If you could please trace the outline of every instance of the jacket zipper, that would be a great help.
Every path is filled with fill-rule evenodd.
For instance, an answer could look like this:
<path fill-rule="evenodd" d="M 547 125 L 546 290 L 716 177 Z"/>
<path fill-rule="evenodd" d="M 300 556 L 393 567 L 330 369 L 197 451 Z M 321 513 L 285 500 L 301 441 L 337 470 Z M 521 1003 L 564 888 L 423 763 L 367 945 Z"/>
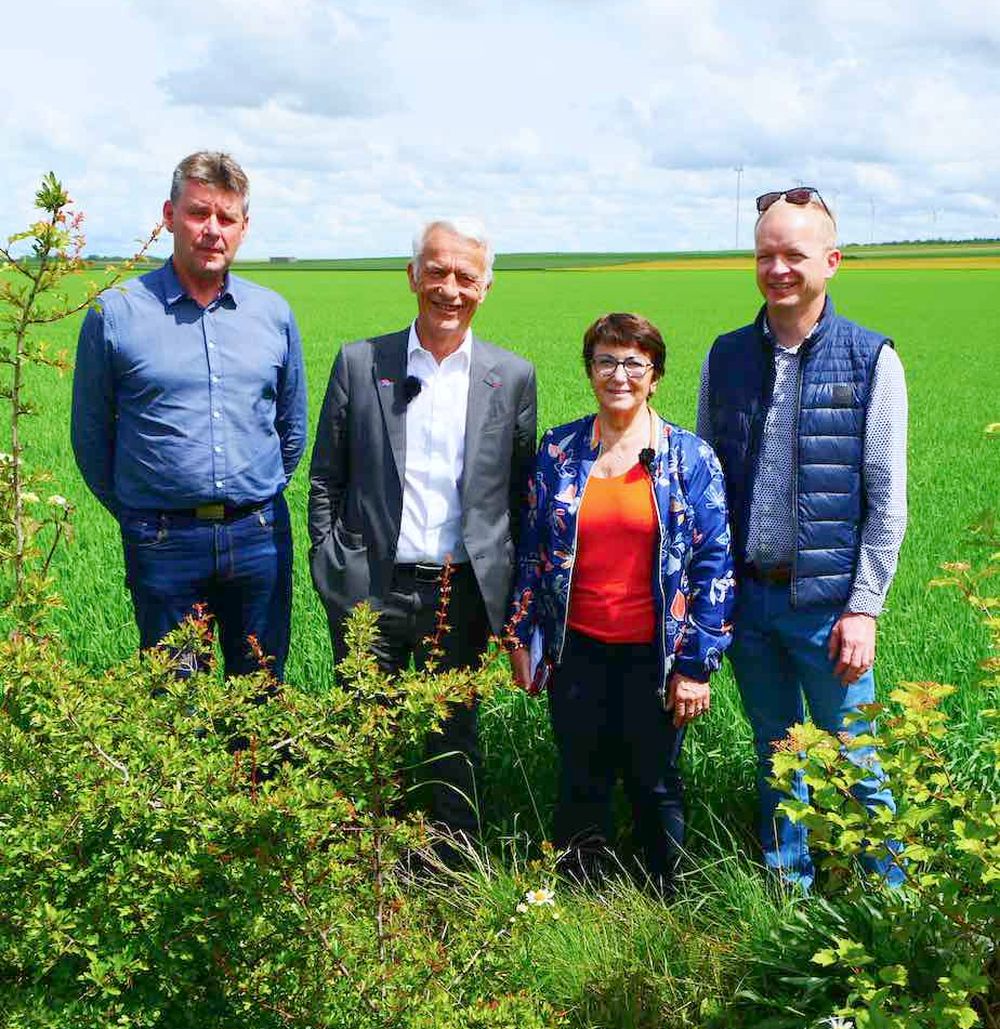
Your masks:
<path fill-rule="evenodd" d="M 797 378 L 793 429 L 792 498 L 793 545 L 791 559 L 790 606 L 794 609 L 797 605 L 796 577 L 797 573 L 797 560 L 799 536 L 799 495 L 798 478 L 801 441 L 799 431 L 803 372 L 806 355 L 804 351 L 799 354 L 797 365 Z"/>
<path fill-rule="evenodd" d="M 656 571 L 656 576 L 661 598 L 661 606 L 659 618 L 658 633 L 660 638 L 661 654 L 661 681 L 658 693 L 662 704 L 666 702 L 667 670 L 666 637 L 664 623 L 667 609 L 665 592 L 663 584 L 664 544 L 664 529 L 656 494 L 652 470 L 650 470 L 649 477 L 650 488 L 659 531 L 659 542 L 657 550 L 658 559 Z M 659 460 L 659 452 L 654 460 Z"/>
<path fill-rule="evenodd" d="M 753 504 L 754 486 L 758 476 L 764 443 L 764 436 L 767 430 L 767 418 L 773 404 L 773 397 L 776 378 L 775 358 L 772 353 L 765 375 L 765 381 L 762 385 L 762 398 L 765 388 L 769 395 L 770 403 L 764 411 L 759 431 L 755 438 L 752 418 L 749 430 L 749 439 L 746 458 L 746 469 L 750 468 L 752 463 L 753 473 L 749 477 L 744 473 L 744 492 L 742 504 L 742 525 L 746 527 L 744 537 L 740 543 L 740 554 L 735 556 L 738 562 L 746 559 L 751 526 Z"/>

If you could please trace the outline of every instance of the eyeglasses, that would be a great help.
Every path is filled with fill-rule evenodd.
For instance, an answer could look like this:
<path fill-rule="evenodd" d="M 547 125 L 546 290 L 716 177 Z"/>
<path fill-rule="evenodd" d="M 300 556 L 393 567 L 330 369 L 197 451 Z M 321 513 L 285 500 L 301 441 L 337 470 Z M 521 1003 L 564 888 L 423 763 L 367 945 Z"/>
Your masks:
<path fill-rule="evenodd" d="M 623 368 L 627 377 L 632 380 L 639 380 L 644 376 L 649 368 L 653 367 L 653 363 L 634 356 L 630 356 L 619 360 L 608 354 L 603 354 L 593 358 L 591 362 L 591 368 L 598 377 L 604 379 L 611 378 L 616 372 L 619 365 Z"/>
<path fill-rule="evenodd" d="M 787 203 L 799 206 L 806 206 L 815 197 L 829 216 L 833 218 L 832 212 L 830 211 L 818 190 L 814 187 L 802 186 L 783 191 L 775 191 L 764 193 L 756 198 L 756 205 L 758 213 L 762 214 L 783 197 Z"/>
<path fill-rule="evenodd" d="M 429 262 L 419 268 L 418 278 L 432 286 L 437 287 L 444 283 L 451 275 L 454 269 Z M 455 281 L 458 289 L 463 292 L 481 292 L 485 281 L 471 269 L 460 267 L 454 267 Z"/>

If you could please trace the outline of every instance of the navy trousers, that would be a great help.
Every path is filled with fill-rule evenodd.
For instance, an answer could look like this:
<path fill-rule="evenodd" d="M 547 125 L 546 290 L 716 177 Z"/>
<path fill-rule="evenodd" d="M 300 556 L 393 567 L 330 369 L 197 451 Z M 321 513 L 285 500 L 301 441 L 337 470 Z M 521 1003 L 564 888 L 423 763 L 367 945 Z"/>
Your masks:
<path fill-rule="evenodd" d="M 228 520 L 208 521 L 186 514 L 126 509 L 119 516 L 123 541 L 127 583 L 132 596 L 142 648 L 154 647 L 192 611 L 196 604 L 204 604 L 217 621 L 226 676 L 251 673 L 260 667 L 247 638 L 254 635 L 265 655 L 273 659 L 272 670 L 279 681 L 283 676 L 289 646 L 291 613 L 292 545 L 287 504 L 281 493 L 258 509 Z"/>
<path fill-rule="evenodd" d="M 658 695 L 659 665 L 654 644 L 608 644 L 569 629 L 561 664 L 554 672 L 549 689 L 549 708 L 560 761 L 559 785 L 554 830 L 554 844 L 570 851 L 570 867 L 578 863 L 585 875 L 599 869 L 613 835 L 611 801 L 613 787 L 619 773 L 632 808 L 635 843 L 653 883 L 668 890 L 675 875 L 684 838 L 683 784 L 678 764 L 684 730 L 675 728 Z"/>
<path fill-rule="evenodd" d="M 427 735 L 423 764 L 416 772 L 417 785 L 412 803 L 426 811 L 433 822 L 473 839 L 478 837 L 480 818 L 478 788 L 481 760 L 478 736 L 477 706 L 453 705 L 439 732 Z M 438 577 L 421 575 L 411 566 L 396 566 L 388 595 L 376 602 L 379 610 L 378 634 L 372 651 L 382 671 L 393 673 L 408 667 L 411 660 L 420 669 L 429 657 L 427 639 L 433 632 L 441 594 Z M 470 563 L 454 566 L 448 619 L 451 629 L 444 635 L 438 668 L 446 670 L 476 666 L 486 648 L 490 632 L 487 611 Z M 330 626 L 335 659 L 340 662 L 346 654 L 342 625 L 332 620 Z"/>

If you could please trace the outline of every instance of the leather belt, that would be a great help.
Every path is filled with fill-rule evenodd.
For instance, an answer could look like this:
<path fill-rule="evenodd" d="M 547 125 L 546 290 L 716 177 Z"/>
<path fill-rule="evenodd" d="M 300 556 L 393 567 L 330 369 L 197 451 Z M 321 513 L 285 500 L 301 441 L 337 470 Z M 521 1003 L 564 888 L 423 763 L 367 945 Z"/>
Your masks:
<path fill-rule="evenodd" d="M 792 574 L 791 565 L 761 566 L 751 563 L 743 563 L 740 568 L 740 573 L 752 581 L 763 584 L 784 586 L 791 584 Z"/>
<path fill-rule="evenodd" d="M 200 520 L 215 521 L 227 521 L 234 520 L 264 508 L 273 498 L 242 505 L 231 505 L 223 503 L 204 504 L 193 508 L 164 511 L 163 514 L 169 517 L 187 517 Z"/>
<path fill-rule="evenodd" d="M 436 583 L 441 580 L 445 566 L 426 563 L 396 563 L 393 569 L 393 579 L 406 579 L 418 583 Z M 450 565 L 452 578 L 466 571 L 470 566 L 468 562 Z"/>

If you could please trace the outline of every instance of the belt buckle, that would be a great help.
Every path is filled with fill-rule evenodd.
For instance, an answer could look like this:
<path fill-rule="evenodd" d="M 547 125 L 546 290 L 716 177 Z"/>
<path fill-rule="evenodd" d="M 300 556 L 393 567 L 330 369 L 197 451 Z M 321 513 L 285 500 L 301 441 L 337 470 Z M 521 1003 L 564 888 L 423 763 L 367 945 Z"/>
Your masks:
<path fill-rule="evenodd" d="M 414 564 L 414 576 L 417 581 L 430 582 L 436 582 L 440 579 L 443 569 L 441 566 L 431 564 L 419 563 Z"/>
<path fill-rule="evenodd" d="M 212 503 L 195 507 L 195 518 L 203 520 L 222 520 L 225 516 L 225 505 L 222 503 Z"/>
<path fill-rule="evenodd" d="M 762 568 L 760 571 L 762 581 L 770 585 L 786 585 L 791 581 L 790 567 L 786 565 L 779 565 Z"/>

